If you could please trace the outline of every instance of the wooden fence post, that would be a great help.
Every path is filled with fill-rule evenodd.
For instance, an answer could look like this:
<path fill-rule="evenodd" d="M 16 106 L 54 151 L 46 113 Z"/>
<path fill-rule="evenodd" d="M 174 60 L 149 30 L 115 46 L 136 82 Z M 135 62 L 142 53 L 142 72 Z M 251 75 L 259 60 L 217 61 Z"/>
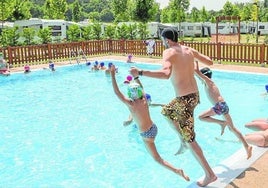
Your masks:
<path fill-rule="evenodd" d="M 52 59 L 52 57 L 51 44 L 49 43 L 47 44 L 48 54 L 48 58 L 51 59 Z"/>
<path fill-rule="evenodd" d="M 265 44 L 261 44 L 260 47 L 260 64 L 263 64 L 264 63 L 265 53 Z"/>
<path fill-rule="evenodd" d="M 12 47 L 10 46 L 7 47 L 8 56 L 8 60 L 9 64 L 13 64 L 13 60 L 12 51 Z"/>
<path fill-rule="evenodd" d="M 218 60 L 221 64 L 221 46 L 222 46 L 221 42 L 218 42 L 217 45 L 217 54 L 216 58 L 217 56 L 217 62 Z"/>
<path fill-rule="evenodd" d="M 108 39 L 108 44 L 109 52 L 107 52 L 111 55 L 113 50 L 112 49 L 112 44 L 113 46 L 112 41 L 111 39 Z"/>

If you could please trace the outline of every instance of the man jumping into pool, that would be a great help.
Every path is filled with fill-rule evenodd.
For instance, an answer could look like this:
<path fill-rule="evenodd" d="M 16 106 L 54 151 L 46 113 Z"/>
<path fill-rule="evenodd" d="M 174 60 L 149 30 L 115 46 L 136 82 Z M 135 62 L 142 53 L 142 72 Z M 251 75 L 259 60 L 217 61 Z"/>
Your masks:
<path fill-rule="evenodd" d="M 163 53 L 163 62 L 161 70 L 141 70 L 134 67 L 129 72 L 135 77 L 141 75 L 161 79 L 170 79 L 174 89 L 176 97 L 170 103 L 163 107 L 162 114 L 167 117 L 172 126 L 179 134 L 180 139 L 184 141 L 192 152 L 203 169 L 205 173 L 205 178 L 201 181 L 197 182 L 198 185 L 204 187 L 212 182 L 216 181 L 217 177 L 209 165 L 205 157 L 201 148 L 195 139 L 194 122 L 194 110 L 199 102 L 199 93 L 197 83 L 194 76 L 194 60 L 197 59 L 208 65 L 214 64 L 210 58 L 189 47 L 178 44 L 178 32 L 174 29 L 170 27 L 163 30 L 161 34 L 163 43 L 166 48 Z"/>
<path fill-rule="evenodd" d="M 157 134 L 157 127 L 151 119 L 149 111 L 149 107 L 145 97 L 145 94 L 142 87 L 136 82 L 129 84 L 128 89 L 128 97 L 122 94 L 118 87 L 116 80 L 115 75 L 116 70 L 114 65 L 112 65 L 110 71 L 111 76 L 112 80 L 112 84 L 114 92 L 119 99 L 128 107 L 134 120 L 137 124 L 139 128 L 140 134 L 148 151 L 153 158 L 156 162 L 177 174 L 183 177 L 186 181 L 190 181 L 189 176 L 185 175 L 182 169 L 175 168 L 169 163 L 161 158 L 156 148 L 154 141 Z"/>
<path fill-rule="evenodd" d="M 248 145 L 248 144 L 245 139 L 241 133 L 234 125 L 231 117 L 229 113 L 229 108 L 223 97 L 222 97 L 218 88 L 215 84 L 211 79 L 212 73 L 210 69 L 208 68 L 202 68 L 200 72 L 198 62 L 197 60 L 196 63 L 195 72 L 197 76 L 205 85 L 205 91 L 209 99 L 214 106 L 211 108 L 202 113 L 199 117 L 200 120 L 208 122 L 215 123 L 219 124 L 221 127 L 221 136 L 224 132 L 224 130 L 226 126 L 236 135 L 238 139 L 242 142 L 247 154 L 247 159 L 251 158 L 252 152 L 252 147 Z M 214 115 L 223 115 L 224 120 L 217 119 L 212 117 L 212 116 L 216 116 Z"/>

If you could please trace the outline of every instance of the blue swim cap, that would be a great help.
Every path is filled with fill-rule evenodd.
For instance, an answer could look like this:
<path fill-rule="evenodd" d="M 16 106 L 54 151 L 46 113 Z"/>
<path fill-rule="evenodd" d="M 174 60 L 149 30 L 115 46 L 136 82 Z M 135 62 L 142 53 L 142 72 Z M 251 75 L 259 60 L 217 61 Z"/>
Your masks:
<path fill-rule="evenodd" d="M 95 61 L 95 65 L 98 65 L 98 61 Z"/>
<path fill-rule="evenodd" d="M 86 63 L 87 67 L 88 66 L 92 64 L 89 62 Z"/>
<path fill-rule="evenodd" d="M 146 93 L 145 95 L 146 97 L 147 102 L 151 102 L 151 96 L 150 95 Z"/>
<path fill-rule="evenodd" d="M 104 62 L 101 62 L 100 65 L 102 67 L 105 65 Z"/>
<path fill-rule="evenodd" d="M 108 65 L 109 68 L 114 64 L 110 62 Z"/>
<path fill-rule="evenodd" d="M 141 86 L 137 83 L 130 83 L 128 87 L 128 91 L 127 94 L 128 92 L 128 97 L 132 99 L 132 100 L 141 99 L 143 96 L 143 90 Z"/>
<path fill-rule="evenodd" d="M 49 66 L 49 68 L 54 68 L 54 63 L 50 63 Z"/>
<path fill-rule="evenodd" d="M 265 88 L 268 93 L 268 85 L 265 85 Z"/>

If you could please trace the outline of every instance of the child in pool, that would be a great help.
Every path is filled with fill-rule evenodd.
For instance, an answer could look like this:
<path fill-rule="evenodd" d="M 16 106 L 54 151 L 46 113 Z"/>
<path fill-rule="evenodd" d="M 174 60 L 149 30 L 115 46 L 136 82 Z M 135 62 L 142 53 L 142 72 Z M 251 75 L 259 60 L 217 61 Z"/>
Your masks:
<path fill-rule="evenodd" d="M 152 103 L 152 100 L 150 94 L 147 93 L 146 92 L 145 97 L 149 106 L 153 107 L 160 106 L 164 106 L 164 104 Z M 123 125 L 126 126 L 130 125 L 133 121 L 133 118 L 131 114 L 130 114 L 127 120 L 123 122 Z M 123 82 L 126 84 L 131 84 L 129 83 L 133 82 L 133 77 L 129 75 L 125 78 L 127 79 Z M 143 89 L 143 86 L 139 79 L 139 77 L 135 77 L 134 80 L 134 82 L 137 82 Z"/>
<path fill-rule="evenodd" d="M 140 136 L 141 136 L 148 151 L 154 159 L 157 162 L 161 165 L 179 175 L 183 177 L 186 181 L 190 181 L 189 176 L 185 175 L 182 169 L 175 168 L 171 164 L 166 161 L 162 159 L 157 150 L 154 141 L 157 134 L 157 127 L 152 121 L 150 116 L 148 104 L 144 96 L 144 93 L 142 87 L 137 83 L 133 83 L 128 86 L 128 97 L 121 93 L 117 84 L 115 76 L 116 72 L 116 69 L 114 65 L 111 65 L 110 74 L 111 74 L 113 90 L 117 97 L 127 106 L 131 113 L 138 126 L 140 132 Z"/>
<path fill-rule="evenodd" d="M 215 83 L 211 80 L 212 73 L 210 69 L 208 68 L 202 68 L 200 72 L 199 68 L 198 61 L 196 61 L 195 72 L 196 76 L 205 84 L 205 91 L 209 99 L 214 106 L 206 111 L 200 114 L 199 117 L 200 120 L 212 123 L 216 123 L 220 125 L 221 127 L 221 136 L 224 132 L 224 130 L 226 126 L 235 134 L 238 139 L 242 142 L 247 154 L 247 159 L 251 158 L 252 152 L 252 146 L 249 146 L 245 139 L 238 129 L 234 126 L 232 119 L 229 113 L 229 108 L 223 97 L 222 97 L 218 88 Z M 223 115 L 224 119 L 224 120 L 217 119 L 211 116 L 215 116 L 216 115 Z"/>

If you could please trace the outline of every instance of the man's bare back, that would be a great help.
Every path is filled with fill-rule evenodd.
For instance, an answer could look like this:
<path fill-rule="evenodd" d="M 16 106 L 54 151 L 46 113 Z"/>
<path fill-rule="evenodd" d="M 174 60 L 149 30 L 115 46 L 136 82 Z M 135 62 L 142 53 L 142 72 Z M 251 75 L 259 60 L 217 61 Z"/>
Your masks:
<path fill-rule="evenodd" d="M 175 90 L 176 95 L 179 96 L 183 96 L 187 95 L 191 93 L 196 93 L 198 90 L 196 81 L 194 77 L 194 60 L 192 52 L 188 47 L 186 47 L 178 45 L 167 49 L 163 52 L 163 67 L 168 67 L 172 66 L 172 69 L 170 78 Z"/>

